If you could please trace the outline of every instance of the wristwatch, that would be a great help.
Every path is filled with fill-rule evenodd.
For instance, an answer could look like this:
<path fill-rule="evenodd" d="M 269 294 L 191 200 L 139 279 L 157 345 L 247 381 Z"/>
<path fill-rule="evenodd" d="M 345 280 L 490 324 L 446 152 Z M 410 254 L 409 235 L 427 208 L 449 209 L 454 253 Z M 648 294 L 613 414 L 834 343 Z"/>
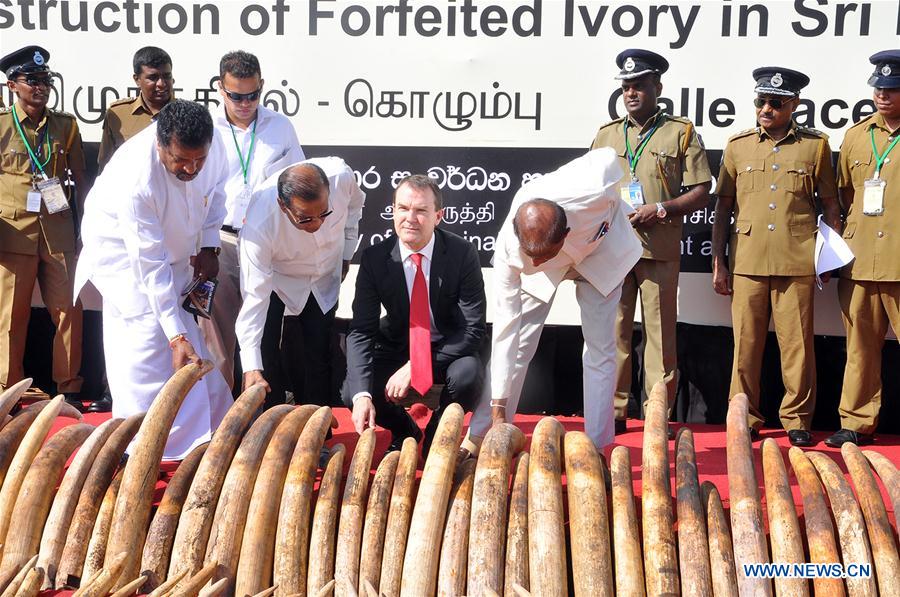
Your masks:
<path fill-rule="evenodd" d="M 656 205 L 656 215 L 658 219 L 665 219 L 667 215 L 667 211 L 666 210 L 661 202 L 657 202 Z"/>

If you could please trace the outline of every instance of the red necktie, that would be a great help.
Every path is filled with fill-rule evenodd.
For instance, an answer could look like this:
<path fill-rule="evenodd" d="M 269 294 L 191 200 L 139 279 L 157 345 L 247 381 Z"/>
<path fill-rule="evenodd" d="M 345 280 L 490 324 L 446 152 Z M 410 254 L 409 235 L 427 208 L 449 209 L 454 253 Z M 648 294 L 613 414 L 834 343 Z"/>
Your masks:
<path fill-rule="evenodd" d="M 410 306 L 409 333 L 409 345 L 411 369 L 411 387 L 424 397 L 432 385 L 433 379 L 432 371 L 431 340 L 428 295 L 424 274 L 422 268 L 422 253 L 415 253 L 410 256 L 416 268 L 411 297 Z"/>

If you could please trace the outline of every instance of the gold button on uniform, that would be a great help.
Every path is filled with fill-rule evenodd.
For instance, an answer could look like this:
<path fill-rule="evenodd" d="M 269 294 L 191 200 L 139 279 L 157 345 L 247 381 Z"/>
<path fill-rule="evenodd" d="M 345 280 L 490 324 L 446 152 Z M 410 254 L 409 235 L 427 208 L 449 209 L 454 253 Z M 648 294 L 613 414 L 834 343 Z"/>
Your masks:
<path fill-rule="evenodd" d="M 777 171 L 779 169 L 779 165 L 778 164 L 774 164 L 773 163 L 772 168 L 773 171 Z"/>
<path fill-rule="evenodd" d="M 775 210 L 776 208 L 776 204 L 774 203 L 770 203 L 769 205 L 769 209 L 771 210 Z"/>
<path fill-rule="evenodd" d="M 775 191 L 777 190 L 777 186 L 775 184 L 771 184 L 773 185 L 770 185 L 770 190 Z"/>
<path fill-rule="evenodd" d="M 883 231 L 878 231 L 877 233 L 877 237 L 879 238 L 883 238 L 884 234 Z"/>
<path fill-rule="evenodd" d="M 775 225 L 773 224 L 769 224 L 768 226 L 768 230 L 770 231 L 774 231 L 775 229 Z"/>

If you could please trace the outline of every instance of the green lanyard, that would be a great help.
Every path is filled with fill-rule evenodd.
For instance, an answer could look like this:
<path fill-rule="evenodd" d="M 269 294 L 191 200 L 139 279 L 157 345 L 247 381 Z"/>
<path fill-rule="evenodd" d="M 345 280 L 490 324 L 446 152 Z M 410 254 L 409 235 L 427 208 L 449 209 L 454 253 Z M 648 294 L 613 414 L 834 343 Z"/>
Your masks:
<path fill-rule="evenodd" d="M 51 141 L 48 127 L 46 137 L 47 157 L 43 164 L 36 155 L 26 137 L 17 117 L 15 105 L 11 110 L 17 131 L 25 146 L 32 162 L 34 171 L 35 165 L 46 180 L 46 174 L 44 168 L 49 162 L 52 156 L 51 149 Z M 49 127 L 49 123 L 45 126 Z"/>
<path fill-rule="evenodd" d="M 883 154 L 879 154 L 875 144 L 874 131 L 874 126 L 869 128 L 873 152 L 876 158 L 876 166 L 874 178 L 877 179 L 880 177 L 880 171 L 885 160 L 890 152 L 900 140 L 900 135 L 897 136 L 888 146 Z"/>
<path fill-rule="evenodd" d="M 240 161 L 242 169 L 244 184 L 248 185 L 248 177 L 249 167 L 255 143 L 255 134 L 258 118 L 254 120 L 253 127 L 251 134 L 251 143 L 248 151 L 246 161 L 245 159 L 240 146 L 237 140 L 235 131 L 233 125 L 229 122 Z"/>
<path fill-rule="evenodd" d="M 648 142 L 657 129 L 660 119 L 658 114 L 650 130 L 638 146 L 636 152 L 632 152 L 631 146 L 627 136 L 628 122 L 627 116 L 623 123 L 623 133 L 625 138 L 626 152 L 626 158 L 628 162 L 630 172 L 633 180 L 636 180 L 635 172 L 637 164 Z"/>

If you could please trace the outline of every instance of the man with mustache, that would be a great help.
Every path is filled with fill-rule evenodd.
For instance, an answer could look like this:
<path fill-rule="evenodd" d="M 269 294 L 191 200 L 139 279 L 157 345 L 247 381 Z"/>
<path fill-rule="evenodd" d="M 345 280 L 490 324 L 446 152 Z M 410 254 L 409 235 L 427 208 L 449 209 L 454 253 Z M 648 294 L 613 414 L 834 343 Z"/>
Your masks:
<path fill-rule="evenodd" d="M 72 292 L 75 266 L 77 202 L 83 197 L 85 164 L 81 136 L 74 116 L 48 108 L 53 75 L 48 66 L 49 52 L 40 46 L 27 46 L 0 59 L 0 69 L 7 77 L 7 87 L 17 96 L 13 105 L 0 111 L 0 272 L 0 365 L 0 391 L 24 378 L 23 361 L 34 284 L 39 283 L 42 297 L 56 328 L 53 344 L 53 379 L 57 392 L 65 395 L 68 402 L 80 409 L 81 376 L 82 310 L 80 302 L 74 302 Z"/>
<path fill-rule="evenodd" d="M 844 268 L 838 286 L 839 300 L 847 336 L 847 359 L 839 409 L 842 429 L 825 440 L 826 445 L 837 447 L 848 441 L 860 445 L 871 444 L 877 426 L 882 394 L 881 372 L 882 350 L 888 325 L 900 335 L 900 197 L 900 152 L 894 149 L 900 132 L 900 50 L 886 50 L 869 57 L 875 68 L 867 83 L 874 88 L 873 98 L 877 112 L 850 128 L 845 135 L 838 161 L 838 182 L 841 203 L 847 217 L 843 236 L 855 256 L 855 260 Z"/>
<path fill-rule="evenodd" d="M 616 79 L 620 80 L 627 115 L 602 126 L 596 135 L 591 149 L 608 146 L 615 149 L 625 175 L 619 186 L 622 197 L 636 210 L 628 217 L 643 248 L 642 257 L 624 279 L 616 322 L 616 352 L 617 374 L 615 400 L 616 432 L 625 432 L 627 410 L 632 388 L 632 344 L 636 303 L 639 295 L 642 318 L 643 350 L 643 386 L 647 395 L 658 381 L 665 381 L 669 407 L 674 406 L 677 366 L 676 339 L 678 281 L 680 270 L 682 220 L 684 216 L 708 204 L 711 176 L 704 148 L 692 122 L 688 119 L 667 114 L 657 103 L 662 88 L 661 77 L 670 67 L 665 58 L 649 50 L 629 49 L 620 53 L 615 61 L 621 70 Z"/>
<path fill-rule="evenodd" d="M 138 50 L 133 57 L 133 79 L 140 93 L 135 97 L 127 97 L 113 102 L 109 107 L 105 116 L 98 158 L 99 168 L 101 172 L 119 146 L 153 122 L 160 110 L 173 99 L 174 79 L 172 75 L 172 61 L 168 53 L 158 47 L 147 46 Z"/>
<path fill-rule="evenodd" d="M 780 407 L 780 420 L 793 446 L 809 446 L 813 444 L 809 431 L 815 406 L 816 374 L 813 340 L 813 309 L 815 282 L 814 253 L 817 227 L 816 206 L 821 206 L 826 224 L 840 231 L 840 218 L 830 148 L 826 134 L 795 124 L 791 117 L 799 104 L 799 91 L 810 82 L 805 74 L 782 67 L 762 67 L 753 71 L 757 125 L 732 137 L 725 146 L 717 187 L 717 200 L 713 230 L 713 286 L 716 293 L 732 297 L 734 348 L 733 366 L 729 396 L 744 392 L 749 398 L 751 435 L 756 437 L 765 420 L 760 410 L 760 375 L 770 316 L 773 320 L 780 351 L 785 392 Z"/>
<path fill-rule="evenodd" d="M 186 291 L 195 282 L 203 283 L 218 274 L 219 231 L 225 214 L 223 186 L 228 175 L 223 144 L 215 134 L 211 116 L 205 107 L 193 102 L 175 99 L 160 111 L 155 122 L 123 145 L 113 157 L 87 197 L 82 233 L 83 248 L 77 269 L 76 294 L 89 279 L 103 297 L 103 339 L 109 387 L 114 396 L 112 417 L 125 417 L 148 410 L 158 392 L 175 371 L 187 363 L 209 358 L 196 321 L 183 305 Z M 218 369 L 212 370 L 191 389 L 177 415 L 163 457 L 167 459 L 181 459 L 193 448 L 208 440 L 232 402 L 229 389 Z"/>

